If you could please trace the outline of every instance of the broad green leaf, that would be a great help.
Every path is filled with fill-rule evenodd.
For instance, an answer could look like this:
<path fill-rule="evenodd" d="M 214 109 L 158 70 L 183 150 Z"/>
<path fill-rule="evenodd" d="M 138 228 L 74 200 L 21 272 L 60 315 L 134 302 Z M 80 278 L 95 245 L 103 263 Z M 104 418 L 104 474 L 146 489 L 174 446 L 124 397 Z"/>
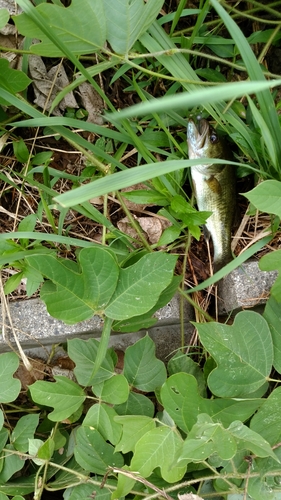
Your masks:
<path fill-rule="evenodd" d="M 94 404 L 88 411 L 85 417 L 82 425 L 87 427 L 91 427 L 97 429 L 103 438 L 111 443 L 115 446 L 119 441 L 121 436 L 122 430 L 122 426 L 115 419 L 118 415 L 114 409 L 110 406 L 105 404 Z"/>
<path fill-rule="evenodd" d="M 115 52 L 121 54 L 126 54 L 138 38 L 149 26 L 155 19 L 159 12 L 163 4 L 163 0 L 150 0 L 146 3 L 142 0 L 134 0 L 133 2 L 129 0 L 104 0 L 104 8 L 107 24 L 107 39 Z"/>
<path fill-rule="evenodd" d="M 279 486 L 274 483 L 274 485 L 268 484 L 268 479 L 265 477 L 250 477 L 247 487 L 247 499 L 264 500 L 281 500 L 281 494 Z M 241 499 L 236 499 L 239 500 L 244 500 L 241 495 Z M 229 500 L 236 500 L 235 498 L 233 499 L 232 498 Z M 277 481 L 279 480 L 277 477 Z"/>
<path fill-rule="evenodd" d="M 218 366 L 210 374 L 208 378 L 208 384 L 211 391 L 216 395 L 222 397 L 241 397 L 248 396 L 255 391 L 265 383 L 271 371 L 273 360 L 273 346 L 268 324 L 260 314 L 250 311 L 244 311 L 237 314 L 232 326 L 218 323 L 214 323 L 196 324 L 202 344 L 215 360 Z"/>
<path fill-rule="evenodd" d="M 0 29 L 2 29 L 7 23 L 9 19 L 10 15 L 8 10 L 4 8 L 1 8 L 0 11 Z"/>
<path fill-rule="evenodd" d="M 13 352 L 9 352 L 0 354 L 0 403 L 7 403 L 15 401 L 20 392 L 21 384 L 19 380 L 14 378 L 13 375 L 17 369 L 19 365 L 19 359 L 17 355 Z"/>
<path fill-rule="evenodd" d="M 124 360 L 124 374 L 130 385 L 140 390 L 148 392 L 154 391 L 158 387 L 159 387 L 165 382 L 166 376 L 166 371 L 164 363 L 156 358 L 155 353 L 155 344 L 147 334 L 146 336 L 138 341 L 133 345 L 128 347 L 126 350 Z"/>
<path fill-rule="evenodd" d="M 239 440 L 239 447 L 243 449 L 250 450 L 251 452 L 259 457 L 270 457 L 278 461 L 277 457 L 272 450 L 270 444 L 259 434 L 240 422 L 241 421 L 233 421 L 228 428 L 228 429 L 235 438 Z"/>
<path fill-rule="evenodd" d="M 187 373 L 194 376 L 196 379 L 198 384 L 198 388 L 201 396 L 206 396 L 206 384 L 204 375 L 201 369 L 197 363 L 189 356 L 181 352 L 177 352 L 169 361 L 167 367 L 170 376 L 171 375 L 181 372 Z"/>
<path fill-rule="evenodd" d="M 92 388 L 94 394 L 99 397 L 103 401 L 112 404 L 121 404 L 128 400 L 129 393 L 129 385 L 127 380 L 123 374 L 118 374 L 104 381 L 99 384 L 95 383 Z"/>
<path fill-rule="evenodd" d="M 51 281 L 45 283 L 41 291 L 41 297 L 46 304 L 48 310 L 51 315 L 68 323 L 75 323 L 90 318 L 96 313 L 102 311 L 110 299 L 116 287 L 119 271 L 116 261 L 111 252 L 101 247 L 83 248 L 78 255 L 79 269 L 75 270 L 74 266 L 70 267 L 69 261 L 62 259 L 58 259 L 53 255 L 38 255 L 27 258 L 28 264 L 34 268 Z"/>
<path fill-rule="evenodd" d="M 281 195 L 281 182 L 274 180 L 266 180 L 257 185 L 255 188 L 250 191 L 242 194 L 258 209 L 258 210 L 269 213 L 277 215 L 281 218 L 281 205 L 280 201 Z"/>
<path fill-rule="evenodd" d="M 111 491 L 106 486 L 108 483 L 101 488 L 100 488 L 93 484 L 89 484 L 85 483 L 86 484 L 81 484 L 67 489 L 64 494 L 64 499 L 67 500 L 88 500 L 94 496 L 95 500 L 111 500 Z"/>
<path fill-rule="evenodd" d="M 55 408 L 52 412 L 48 414 L 48 418 L 52 421 L 61 421 L 68 418 L 80 408 L 86 398 L 83 389 L 74 382 L 63 376 L 54 377 L 56 382 L 52 383 L 44 381 L 37 381 L 29 387 L 29 388 L 33 401 L 44 406 L 49 406 Z"/>
<path fill-rule="evenodd" d="M 44 441 L 40 439 L 32 438 L 33 439 L 29 439 L 29 443 L 28 452 L 32 460 L 35 464 L 40 466 L 40 465 L 44 464 L 44 460 L 38 459 L 37 456 L 38 451 L 40 448 L 44 443 Z"/>
<path fill-rule="evenodd" d="M 265 309 L 263 315 L 267 322 L 271 333 L 273 343 L 274 355 L 273 367 L 281 374 L 281 326 L 280 307 L 280 303 L 275 300 L 274 296 L 270 296 L 270 297 L 267 301 Z M 281 281 L 278 277 L 277 282 L 279 279 L 281 283 Z"/>
<path fill-rule="evenodd" d="M 99 49 L 103 48 L 106 40 L 106 23 L 103 0 L 95 0 L 94 5 L 91 0 L 72 0 L 71 5 L 67 8 L 60 6 L 45 3 L 45 2 L 36 7 L 36 11 L 44 17 L 46 24 L 52 27 L 52 30 L 60 39 L 73 53 L 78 55 L 85 54 L 94 53 Z M 30 49 L 34 53 L 51 57 L 59 57 L 64 55 L 59 48 L 54 45 L 50 40 L 32 20 L 27 14 L 23 14 L 12 17 L 20 33 L 30 38 L 35 38 L 41 40 L 41 43 L 31 45 Z"/>
<path fill-rule="evenodd" d="M 115 409 L 118 415 L 143 415 L 153 417 L 155 409 L 153 402 L 149 398 L 142 394 L 133 392 L 130 392 L 128 398 L 126 402 L 120 405 L 115 405 Z"/>
<path fill-rule="evenodd" d="M 257 412 L 251 420 L 250 427 L 251 429 L 259 434 L 268 442 L 273 446 L 280 441 L 281 437 L 281 415 L 280 411 L 281 403 L 281 386 L 275 389 L 263 403 Z"/>
<path fill-rule="evenodd" d="M 278 276 L 271 289 L 271 295 L 277 303 L 281 303 L 281 250 L 276 250 L 265 255 L 261 258 L 259 262 L 259 266 L 262 271 L 267 271 L 278 270 Z"/>
<path fill-rule="evenodd" d="M 25 464 L 25 460 L 21 460 L 23 459 L 15 453 L 16 451 L 15 449 L 12 445 L 8 444 L 5 446 L 6 450 L 4 456 L 4 461 L 2 469 L 0 473 L 0 485 L 4 485 L 15 473 L 19 471 L 23 468 Z"/>
<path fill-rule="evenodd" d="M 26 74 L 21 71 L 12 69 L 9 66 L 9 61 L 3 58 L 0 61 L 0 69 L 1 75 L 0 88 L 2 88 L 13 94 L 15 94 L 27 88 L 31 81 Z M 1 99 L 1 102 L 5 101 Z"/>
<path fill-rule="evenodd" d="M 134 489 L 134 486 L 136 481 L 130 477 L 126 476 L 123 474 L 119 473 L 118 476 L 117 489 L 112 493 L 111 500 L 117 500 L 125 498 L 130 492 L 130 491 Z M 126 466 L 122 468 L 126 470 L 129 468 Z"/>
<path fill-rule="evenodd" d="M 5 484 L 0 484 L 0 491 L 8 495 L 19 495 L 23 494 L 27 495 L 34 492 L 34 485 L 35 477 L 36 476 L 32 475 L 27 477 L 22 477 L 11 480 L 10 480 Z"/>
<path fill-rule="evenodd" d="M 96 358 L 99 345 L 99 341 L 95 339 L 81 340 L 83 339 L 71 339 L 67 341 L 68 349 L 68 355 L 75 363 L 74 373 L 79 384 L 83 386 L 90 386 L 94 382 L 100 383 L 112 377 L 114 372 L 114 363 L 109 351 L 107 351 L 106 355 L 98 371 L 93 378 L 92 374 L 94 371 Z"/>
<path fill-rule="evenodd" d="M 173 276 L 172 280 L 168 286 L 164 289 L 154 307 L 145 314 L 121 321 L 114 321 L 112 328 L 113 330 L 127 333 L 131 333 L 142 329 L 146 329 L 152 326 L 157 322 L 157 318 L 151 316 L 154 314 L 154 313 L 166 305 L 174 296 L 182 279 L 182 276 Z"/>
<path fill-rule="evenodd" d="M 4 421 L 4 415 L 2 410 L 0 408 L 0 432 L 3 427 Z M 1 452 L 1 447 L 0 450 Z"/>
<path fill-rule="evenodd" d="M 161 470 L 161 474 L 164 480 L 170 483 L 173 483 L 181 480 L 184 475 L 186 470 L 186 466 L 180 467 L 175 466 L 175 459 L 182 445 L 182 440 L 177 432 L 172 428 L 162 426 L 147 432 L 136 444 L 135 451 L 131 462 L 130 469 L 133 471 L 138 471 L 140 475 L 146 478 L 150 476 L 154 469 L 159 467 Z"/>
<path fill-rule="evenodd" d="M 40 459 L 50 461 L 52 457 L 54 452 L 55 446 L 54 440 L 52 438 L 48 438 L 42 445 L 38 450 L 37 455 L 38 459 Z"/>
<path fill-rule="evenodd" d="M 196 422 L 199 414 L 208 414 L 216 422 L 220 422 L 225 426 L 229 425 L 232 421 L 237 419 L 246 420 L 261 406 L 262 400 L 239 400 L 225 398 L 221 399 L 205 399 L 199 394 L 197 381 L 192 375 L 185 373 L 176 373 L 168 378 L 162 387 L 160 393 L 161 401 L 166 411 L 179 427 L 187 434 Z"/>
<path fill-rule="evenodd" d="M 74 450 L 74 455 L 77 462 L 87 471 L 101 475 L 106 473 L 109 466 L 116 467 L 123 467 L 123 456 L 119 453 L 115 453 L 112 445 L 108 444 L 97 430 L 91 427 L 84 426 L 79 428 L 76 434 L 76 444 Z"/>
<path fill-rule="evenodd" d="M 123 416 L 116 416 L 114 420 L 118 423 L 122 425 L 122 436 L 120 440 L 115 449 L 123 453 L 127 453 L 130 451 L 134 451 L 136 443 L 144 436 L 146 432 L 155 429 L 156 425 L 155 421 L 151 418 L 146 416 L 130 415 L 125 415 Z"/>
<path fill-rule="evenodd" d="M 17 422 L 12 432 L 10 440 L 11 444 L 15 447 L 15 449 L 23 453 L 25 453 L 28 449 L 28 439 L 34 438 L 34 434 L 39 422 L 39 414 L 29 414 L 21 417 Z"/>
<path fill-rule="evenodd" d="M 104 311 L 106 316 L 113 319 L 123 320 L 128 318 L 146 313 L 156 304 L 162 291 L 171 283 L 173 276 L 173 270 L 178 256 L 170 255 L 160 252 L 145 255 L 133 265 L 120 270 L 118 282 L 116 289 L 107 306 Z"/>

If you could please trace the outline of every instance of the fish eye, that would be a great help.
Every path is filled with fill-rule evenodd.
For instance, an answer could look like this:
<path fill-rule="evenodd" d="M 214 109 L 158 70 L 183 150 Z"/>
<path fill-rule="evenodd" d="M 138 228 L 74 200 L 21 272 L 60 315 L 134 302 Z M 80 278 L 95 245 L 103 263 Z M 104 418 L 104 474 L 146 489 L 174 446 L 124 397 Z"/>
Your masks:
<path fill-rule="evenodd" d="M 212 132 L 210 136 L 210 139 L 211 143 L 216 143 L 218 141 L 218 137 L 215 132 Z"/>

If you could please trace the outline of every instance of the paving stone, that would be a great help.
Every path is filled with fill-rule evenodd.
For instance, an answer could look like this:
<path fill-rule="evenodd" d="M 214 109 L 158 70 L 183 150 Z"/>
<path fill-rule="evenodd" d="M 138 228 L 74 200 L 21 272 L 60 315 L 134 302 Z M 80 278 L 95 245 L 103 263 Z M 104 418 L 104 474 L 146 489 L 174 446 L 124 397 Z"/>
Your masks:
<path fill-rule="evenodd" d="M 219 315 L 228 314 L 246 308 L 253 308 L 257 310 L 264 305 L 269 295 L 270 289 L 279 273 L 276 271 L 266 272 L 259 270 L 258 261 L 251 260 L 246 262 L 227 276 L 219 283 L 218 292 L 219 299 L 218 306 Z"/>
<path fill-rule="evenodd" d="M 89 320 L 78 323 L 74 325 L 67 325 L 61 321 L 54 318 L 49 315 L 43 302 L 39 299 L 24 300 L 26 301 L 11 302 L 9 306 L 13 323 L 13 327 L 22 346 L 28 353 L 40 351 L 39 357 L 48 357 L 49 349 L 45 350 L 49 346 L 64 342 L 68 339 L 76 337 L 87 339 L 91 337 L 100 338 L 103 323 L 100 317 L 94 316 Z M 179 323 L 180 311 L 180 300 L 177 294 L 166 306 L 158 311 L 155 315 L 158 320 L 157 324 L 153 327 L 149 329 L 149 334 L 156 344 L 156 351 L 158 356 L 162 359 L 166 358 L 171 352 L 180 347 L 181 343 L 180 338 L 180 327 Z M 136 333 L 117 334 L 114 331 L 110 340 L 110 345 L 114 346 L 116 349 L 125 350 L 127 346 L 132 344 L 145 335 L 147 331 L 143 330 Z M 193 328 L 189 321 L 194 318 L 193 311 L 189 304 L 185 300 L 184 305 L 185 331 L 185 343 L 188 344 Z M 1 336 L 0 339 L 0 353 L 10 349 Z M 6 333 L 12 344 L 14 344 L 12 331 L 6 324 Z M 3 320 L 0 314 L 1 324 Z"/>

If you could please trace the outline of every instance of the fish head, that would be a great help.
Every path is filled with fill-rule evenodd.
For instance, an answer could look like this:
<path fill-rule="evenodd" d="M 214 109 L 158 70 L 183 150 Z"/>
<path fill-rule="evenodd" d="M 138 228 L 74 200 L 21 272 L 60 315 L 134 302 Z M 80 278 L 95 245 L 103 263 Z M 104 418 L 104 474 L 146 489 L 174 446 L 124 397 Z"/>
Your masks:
<path fill-rule="evenodd" d="M 220 138 L 215 130 L 206 119 L 199 119 L 195 124 L 195 121 L 189 118 L 187 128 L 187 138 L 189 157 L 190 159 L 194 159 L 203 157 L 216 158 L 222 158 L 224 155 L 224 147 L 222 139 Z"/>

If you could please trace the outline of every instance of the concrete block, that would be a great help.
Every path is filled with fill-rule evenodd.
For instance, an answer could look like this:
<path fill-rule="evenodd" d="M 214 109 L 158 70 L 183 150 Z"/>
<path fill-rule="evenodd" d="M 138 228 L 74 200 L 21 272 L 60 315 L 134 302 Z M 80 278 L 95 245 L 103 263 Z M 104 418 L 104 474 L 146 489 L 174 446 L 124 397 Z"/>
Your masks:
<path fill-rule="evenodd" d="M 270 289 L 274 282 L 278 274 L 277 271 L 265 272 L 260 270 L 258 266 L 258 261 L 251 260 L 246 262 L 227 276 L 219 283 L 218 290 L 218 307 L 219 315 L 228 314 L 246 308 L 254 308 L 256 311 L 263 307 L 269 295 Z"/>
<path fill-rule="evenodd" d="M 100 317 L 94 315 L 91 319 L 72 325 L 67 325 L 63 322 L 54 318 L 49 315 L 43 302 L 39 299 L 24 300 L 26 301 L 11 302 L 9 306 L 11 316 L 14 330 L 23 348 L 29 355 L 32 351 L 37 356 L 42 357 L 46 359 L 50 350 L 47 346 L 64 342 L 68 339 L 77 337 L 86 339 L 91 337 L 100 338 L 102 330 L 103 323 Z M 164 360 L 173 351 L 181 346 L 180 335 L 180 327 L 179 323 L 180 313 L 180 299 L 177 294 L 166 306 L 158 311 L 155 315 L 158 320 L 157 324 L 153 327 L 149 329 L 149 334 L 156 344 L 156 351 L 159 358 Z M 143 330 L 138 332 L 122 334 L 113 332 L 110 341 L 110 346 L 114 346 L 116 349 L 125 350 L 127 346 L 132 344 L 145 335 L 147 331 Z M 191 336 L 193 329 L 189 322 L 194 318 L 193 310 L 185 300 L 184 307 L 185 335 L 185 344 L 187 345 Z M 14 345 L 12 330 L 6 320 L 4 321 L 0 314 L 1 323 L 5 323 L 6 336 L 10 339 L 11 344 Z M 0 353 L 11 349 L 2 337 L 0 337 Z M 38 348 L 41 355 L 38 354 Z"/>

